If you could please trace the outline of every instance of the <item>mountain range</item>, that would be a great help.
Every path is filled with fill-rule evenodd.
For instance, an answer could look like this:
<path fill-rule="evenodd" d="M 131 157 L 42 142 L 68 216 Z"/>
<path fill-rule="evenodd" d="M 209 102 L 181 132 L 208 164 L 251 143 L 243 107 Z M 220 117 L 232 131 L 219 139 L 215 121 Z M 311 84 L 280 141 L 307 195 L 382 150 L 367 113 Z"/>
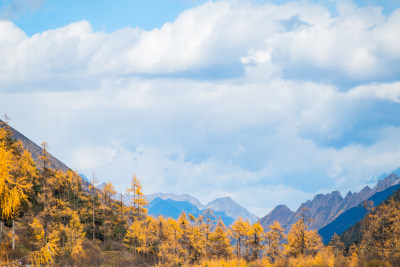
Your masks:
<path fill-rule="evenodd" d="M 154 194 L 149 194 L 145 196 L 146 199 L 149 203 L 153 201 L 157 197 L 163 200 L 169 199 L 177 201 L 184 201 L 189 203 L 197 207 L 199 210 L 204 209 L 205 209 L 205 206 L 198 200 L 194 197 L 188 194 L 180 194 L 180 195 L 169 193 L 156 193 Z"/>
<path fill-rule="evenodd" d="M 268 228 L 274 221 L 278 221 L 285 229 L 287 231 L 289 231 L 292 225 L 300 219 L 300 215 L 303 210 L 306 210 L 308 217 L 313 220 L 309 224 L 311 230 L 318 230 L 330 223 L 343 213 L 352 208 L 357 206 L 377 193 L 383 191 L 392 186 L 400 184 L 400 178 L 395 174 L 391 174 L 378 182 L 375 187 L 371 188 L 367 186 L 357 193 L 348 192 L 344 198 L 343 198 L 338 190 L 327 194 L 317 194 L 313 199 L 301 204 L 299 208 L 295 211 L 291 211 L 286 205 L 280 205 L 275 208 L 265 216 L 260 219 L 260 222 L 264 229 Z"/>
<path fill-rule="evenodd" d="M 190 214 L 196 217 L 200 215 L 204 215 L 207 210 L 199 210 L 197 207 L 186 201 L 177 201 L 170 199 L 162 199 L 157 197 L 151 201 L 146 207 L 148 210 L 148 214 L 152 215 L 152 216 L 156 217 L 161 215 L 167 217 L 171 217 L 177 219 L 183 211 L 187 214 Z M 227 216 L 224 211 L 213 211 L 213 218 L 214 222 L 218 222 L 219 218 L 223 221 L 225 225 L 230 225 L 236 220 L 231 217 Z"/>
<path fill-rule="evenodd" d="M 226 225 L 230 225 L 228 221 L 232 222 L 240 217 L 244 219 L 249 221 L 250 223 L 254 223 L 258 221 L 258 217 L 252 214 L 246 209 L 233 200 L 229 197 L 218 198 L 204 205 L 198 200 L 192 196 L 186 194 L 178 195 L 170 193 L 166 194 L 162 193 L 158 193 L 156 194 L 152 194 L 145 196 L 149 203 L 149 214 L 154 215 L 164 215 L 174 217 L 174 212 L 167 212 L 183 206 L 190 209 L 197 208 L 200 212 L 209 209 L 213 211 L 214 215 L 221 216 L 221 217 Z M 156 206 L 162 204 L 166 208 L 164 214 L 152 212 L 156 210 L 160 213 L 160 209 Z M 167 202 L 162 202 L 159 200 L 171 200 Z M 180 211 L 186 211 L 187 210 L 183 209 Z"/>
<path fill-rule="evenodd" d="M 349 209 L 341 214 L 334 220 L 330 223 L 318 230 L 318 232 L 321 236 L 325 244 L 329 243 L 329 242 L 334 234 L 341 235 L 341 234 L 359 221 L 363 219 L 368 212 L 364 202 L 350 209 Z M 376 207 L 391 196 L 400 188 L 400 184 L 397 184 L 376 193 L 366 200 L 367 202 L 372 204 L 371 208 L 372 207 Z"/>

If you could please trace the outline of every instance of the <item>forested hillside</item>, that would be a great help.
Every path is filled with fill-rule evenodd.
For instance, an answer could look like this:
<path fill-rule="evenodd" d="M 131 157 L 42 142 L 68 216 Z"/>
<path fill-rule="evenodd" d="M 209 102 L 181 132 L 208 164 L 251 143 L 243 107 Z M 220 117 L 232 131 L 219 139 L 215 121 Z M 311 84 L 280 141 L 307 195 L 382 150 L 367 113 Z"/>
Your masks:
<path fill-rule="evenodd" d="M 287 235 L 281 226 L 277 221 L 264 230 L 259 222 L 251 223 L 240 218 L 229 227 L 225 226 L 221 219 L 209 210 L 197 215 L 181 213 L 178 219 L 147 216 L 146 203 L 140 181 L 134 174 L 127 190 L 133 200 L 128 205 L 124 205 L 124 199 L 115 200 L 116 191 L 110 182 L 97 190 L 94 178 L 88 190 L 82 190 L 82 177 L 70 170 L 54 169 L 50 163 L 46 143 L 42 144 L 41 154 L 35 162 L 21 142 L 14 138 L 7 124 L 0 128 L 0 265 L 21 265 L 25 264 L 71 266 L 179 266 L 183 265 L 202 266 L 362 266 L 375 262 L 376 266 L 391 265 L 398 265 L 400 257 L 400 228 L 399 205 L 397 201 L 392 200 L 380 206 L 366 219 L 367 223 L 363 224 L 363 235 L 358 244 L 353 244 L 348 251 L 338 236 L 334 236 L 330 244 L 324 247 L 318 233 L 310 228 L 310 221 L 307 209 L 301 211 L 298 221 L 294 223 Z"/>

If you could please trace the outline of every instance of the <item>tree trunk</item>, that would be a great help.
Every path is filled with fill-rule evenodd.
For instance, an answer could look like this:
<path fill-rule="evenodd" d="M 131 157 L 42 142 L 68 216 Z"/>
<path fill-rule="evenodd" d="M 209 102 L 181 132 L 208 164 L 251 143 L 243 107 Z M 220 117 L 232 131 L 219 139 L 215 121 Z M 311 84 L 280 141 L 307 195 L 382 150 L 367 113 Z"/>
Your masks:
<path fill-rule="evenodd" d="M 93 216 L 92 221 L 93 225 L 92 223 L 93 227 L 93 237 L 92 235 L 93 239 L 93 243 L 95 240 L 95 200 L 93 195 Z"/>
<path fill-rule="evenodd" d="M 15 221 L 13 218 L 12 223 L 12 250 L 15 250 Z"/>
<path fill-rule="evenodd" d="M 2 241 L 3 227 L 4 222 L 2 221 L 0 221 L 0 244 Z"/>

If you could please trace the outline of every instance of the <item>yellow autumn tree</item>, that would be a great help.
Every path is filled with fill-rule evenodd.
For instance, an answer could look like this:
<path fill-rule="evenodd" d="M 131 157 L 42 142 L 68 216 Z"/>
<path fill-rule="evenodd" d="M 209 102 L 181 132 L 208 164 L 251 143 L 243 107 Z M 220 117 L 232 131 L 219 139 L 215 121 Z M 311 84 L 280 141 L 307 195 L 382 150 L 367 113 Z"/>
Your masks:
<path fill-rule="evenodd" d="M 82 255 L 83 253 L 83 249 L 82 244 L 84 240 L 85 234 L 83 230 L 83 226 L 81 223 L 78 213 L 76 212 L 77 211 L 73 212 L 68 225 L 62 227 L 62 231 L 63 233 L 66 237 L 64 248 L 64 255 L 70 256 L 74 258 L 76 258 Z"/>
<path fill-rule="evenodd" d="M 162 265 L 169 265 L 176 266 L 181 265 L 185 262 L 185 258 L 186 254 L 179 242 L 182 234 L 182 231 L 175 219 L 169 218 L 166 221 L 161 215 L 158 219 L 159 228 L 160 232 L 160 243 L 158 252 L 158 256 L 159 260 Z"/>
<path fill-rule="evenodd" d="M 148 204 L 146 200 L 142 191 L 142 186 L 139 178 L 135 175 L 133 175 L 130 188 L 127 191 L 128 195 L 132 193 L 131 206 L 131 211 L 135 217 L 142 217 L 147 214 L 147 210 L 143 207 Z"/>
<path fill-rule="evenodd" d="M 279 223 L 275 220 L 273 224 L 269 226 L 269 230 L 266 234 L 265 239 L 267 245 L 266 246 L 266 256 L 273 262 L 282 257 L 283 249 L 283 242 L 285 238 L 285 235 L 284 230 Z"/>
<path fill-rule="evenodd" d="M 179 241 L 181 248 L 181 252 L 179 253 L 182 261 L 186 260 L 190 254 L 191 252 L 190 228 L 191 226 L 184 211 L 183 210 L 177 221 L 177 223 L 180 229 L 180 236 Z"/>
<path fill-rule="evenodd" d="M 315 255 L 323 245 L 322 244 L 322 240 L 318 233 L 315 230 L 311 231 L 309 230 L 304 217 L 302 217 L 298 222 L 293 225 L 287 237 L 287 243 L 285 246 L 286 253 L 288 256 L 299 257 L 297 256 Z"/>
<path fill-rule="evenodd" d="M 200 263 L 201 261 L 205 256 L 207 251 L 206 250 L 206 239 L 210 237 L 204 233 L 202 224 L 199 220 L 197 223 L 193 223 L 193 224 L 189 226 L 189 239 L 190 243 L 189 258 L 189 262 L 193 264 L 194 263 Z M 195 216 L 189 215 L 189 217 L 193 217 Z M 202 222 L 202 218 L 200 215 L 200 219 Z"/>
<path fill-rule="evenodd" d="M 62 175 L 60 171 L 58 172 L 51 167 L 50 160 L 50 155 L 47 151 L 49 147 L 47 143 L 43 141 L 42 146 L 42 154 L 39 158 L 40 162 L 39 166 L 40 172 L 38 179 L 39 192 L 37 198 L 38 202 L 42 205 L 42 211 L 38 215 L 40 218 L 44 228 L 45 236 L 47 239 L 47 235 L 53 230 L 50 229 L 52 223 L 54 212 L 57 212 L 56 207 L 60 204 L 55 197 L 55 190 L 61 175 Z"/>
<path fill-rule="evenodd" d="M 3 225 L 3 221 L 6 220 L 12 219 L 12 249 L 15 249 L 15 239 L 14 220 L 23 202 L 25 202 L 32 187 L 32 181 L 36 174 L 36 170 L 32 159 L 29 153 L 23 147 L 22 142 L 17 142 L 12 139 L 10 130 L 8 124 L 4 123 L 0 123 L 0 222 L 0 232 L 2 232 Z"/>
<path fill-rule="evenodd" d="M 337 266 L 343 266 L 346 261 L 344 254 L 345 252 L 345 246 L 343 242 L 341 240 L 339 236 L 335 233 L 329 243 L 328 248 L 330 251 L 334 259 L 334 265 Z"/>
<path fill-rule="evenodd" d="M 213 256 L 217 259 L 222 259 L 222 258 L 226 260 L 231 256 L 232 250 L 227 230 L 224 224 L 220 218 L 214 230 L 210 235 L 210 249 Z"/>
<path fill-rule="evenodd" d="M 145 223 L 143 220 L 135 220 L 129 227 L 125 237 L 123 241 L 127 248 L 130 249 L 135 252 L 139 253 L 143 250 L 142 248 L 146 242 L 146 238 Z"/>
<path fill-rule="evenodd" d="M 230 231 L 229 232 L 235 244 L 234 249 L 235 247 L 235 252 L 236 256 L 239 260 L 242 256 L 248 254 L 248 245 L 247 241 L 250 228 L 250 224 L 248 221 L 244 221 L 243 218 L 239 217 L 234 223 L 231 227 Z"/>
<path fill-rule="evenodd" d="M 212 228 L 215 226 L 216 222 L 216 217 L 211 209 L 207 208 L 203 212 L 201 216 L 200 214 L 197 220 L 198 224 L 201 225 L 202 231 L 205 236 L 205 252 L 206 256 L 210 259 L 212 256 L 212 254 L 210 242 L 210 236 Z"/>
<path fill-rule="evenodd" d="M 31 246 L 36 250 L 37 250 L 44 246 L 46 243 L 43 226 L 37 218 L 34 218 L 32 222 L 32 223 L 29 224 L 29 233 L 31 237 L 30 242 L 31 242 Z"/>
<path fill-rule="evenodd" d="M 95 241 L 96 235 L 96 217 L 97 207 L 101 205 L 99 203 L 98 199 L 99 200 L 97 192 L 97 182 L 98 184 L 97 178 L 94 172 L 93 172 L 91 181 L 89 185 L 89 190 L 92 202 L 91 200 L 91 202 L 92 208 L 91 206 L 92 218 L 92 241 Z"/>
<path fill-rule="evenodd" d="M 392 199 L 387 203 L 382 203 L 373 213 L 369 214 L 364 224 L 366 226 L 360 246 L 360 254 L 362 258 L 367 260 L 374 259 L 378 259 L 383 261 L 387 261 L 396 259 L 400 259 L 400 203 Z"/>
<path fill-rule="evenodd" d="M 249 227 L 247 242 L 248 246 L 248 254 L 246 258 L 251 261 L 255 261 L 259 259 L 264 248 L 263 244 L 264 240 L 264 230 L 260 223 L 258 222 L 255 223 Z"/>
<path fill-rule="evenodd" d="M 113 225 L 112 219 L 113 217 L 113 212 L 115 207 L 115 203 L 113 200 L 114 195 L 115 197 L 116 192 L 115 188 L 111 182 L 107 182 L 101 190 L 102 201 L 102 204 L 100 208 L 103 210 L 103 214 L 104 218 L 101 228 L 103 235 L 103 240 L 105 244 L 113 235 L 112 227 Z"/>

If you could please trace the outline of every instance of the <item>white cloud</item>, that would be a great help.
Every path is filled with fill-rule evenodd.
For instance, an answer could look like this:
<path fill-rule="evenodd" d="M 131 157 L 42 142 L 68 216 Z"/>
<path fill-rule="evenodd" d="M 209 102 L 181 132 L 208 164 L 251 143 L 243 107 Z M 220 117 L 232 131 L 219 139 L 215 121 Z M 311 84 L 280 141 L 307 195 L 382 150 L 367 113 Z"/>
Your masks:
<path fill-rule="evenodd" d="M 164 24 L 161 28 L 147 31 L 136 28 L 125 28 L 110 34 L 102 32 L 94 32 L 87 21 L 76 22 L 62 28 L 54 29 L 29 37 L 8 21 L 0 21 L 0 26 L 3 30 L 0 35 L 0 44 L 2 57 L 1 76 L 3 90 L 18 85 L 20 89 L 31 83 L 35 89 L 50 89 L 61 80 L 68 85 L 61 88 L 71 90 L 79 84 L 90 87 L 100 78 L 111 75 L 144 74 L 175 74 L 191 72 L 196 73 L 212 68 L 227 68 L 227 72 L 233 67 L 240 68 L 241 64 L 268 65 L 270 72 L 275 74 L 281 70 L 290 69 L 303 64 L 321 69 L 334 69 L 344 77 L 355 79 L 366 79 L 383 77 L 394 73 L 393 64 L 399 60 L 398 35 L 394 33 L 400 24 L 400 11 L 396 11 L 387 19 L 380 13 L 380 9 L 371 7 L 357 8 L 350 4 L 338 4 L 339 15 L 335 18 L 322 6 L 299 3 L 291 3 L 284 5 L 253 5 L 243 1 L 238 2 L 221 1 L 209 2 L 184 12 L 174 22 Z M 292 20 L 298 20 L 298 25 L 286 30 L 282 23 Z M 16 75 L 21 77 L 17 80 L 13 79 Z"/>
<path fill-rule="evenodd" d="M 376 7 L 360 9 L 348 4 L 340 5 L 338 16 L 333 16 L 322 6 L 300 3 L 255 5 L 242 1 L 221 1 L 208 3 L 184 12 L 173 22 L 151 31 L 128 27 L 112 33 L 94 32 L 89 22 L 81 21 L 29 37 L 11 22 L 0 20 L 0 103 L 3 110 L 11 115 L 13 125 L 38 143 L 45 140 L 51 144 L 51 152 L 79 171 L 89 174 L 94 170 L 101 179 L 113 181 L 119 190 L 124 190 L 134 172 L 143 179 L 144 189 L 147 193 L 159 192 L 190 193 L 206 202 L 225 193 L 260 216 L 278 204 L 286 203 L 293 209 L 316 192 L 333 189 L 348 190 L 368 182 L 374 177 L 400 165 L 399 125 L 388 119 L 395 114 L 384 114 L 385 123 L 367 118 L 384 108 L 376 103 L 398 104 L 400 95 L 399 82 L 361 82 L 348 91 L 341 91 L 334 85 L 314 81 L 312 76 L 298 80 L 287 80 L 286 71 L 295 68 L 300 71 L 311 66 L 320 70 L 337 71 L 343 77 L 364 80 L 379 79 L 391 65 L 398 69 L 400 52 L 396 33 L 400 23 L 399 10 L 385 18 Z M 229 71 L 235 66 L 244 70 L 240 75 L 193 79 L 191 75 L 210 69 L 211 73 L 219 68 Z M 359 142 L 359 135 L 371 135 L 369 142 Z"/>
<path fill-rule="evenodd" d="M 349 92 L 348 96 L 352 98 L 367 99 L 379 99 L 391 101 L 396 103 L 400 103 L 400 82 L 394 82 L 396 83 L 384 84 L 374 84 L 362 85 L 357 87 L 353 89 Z"/>

